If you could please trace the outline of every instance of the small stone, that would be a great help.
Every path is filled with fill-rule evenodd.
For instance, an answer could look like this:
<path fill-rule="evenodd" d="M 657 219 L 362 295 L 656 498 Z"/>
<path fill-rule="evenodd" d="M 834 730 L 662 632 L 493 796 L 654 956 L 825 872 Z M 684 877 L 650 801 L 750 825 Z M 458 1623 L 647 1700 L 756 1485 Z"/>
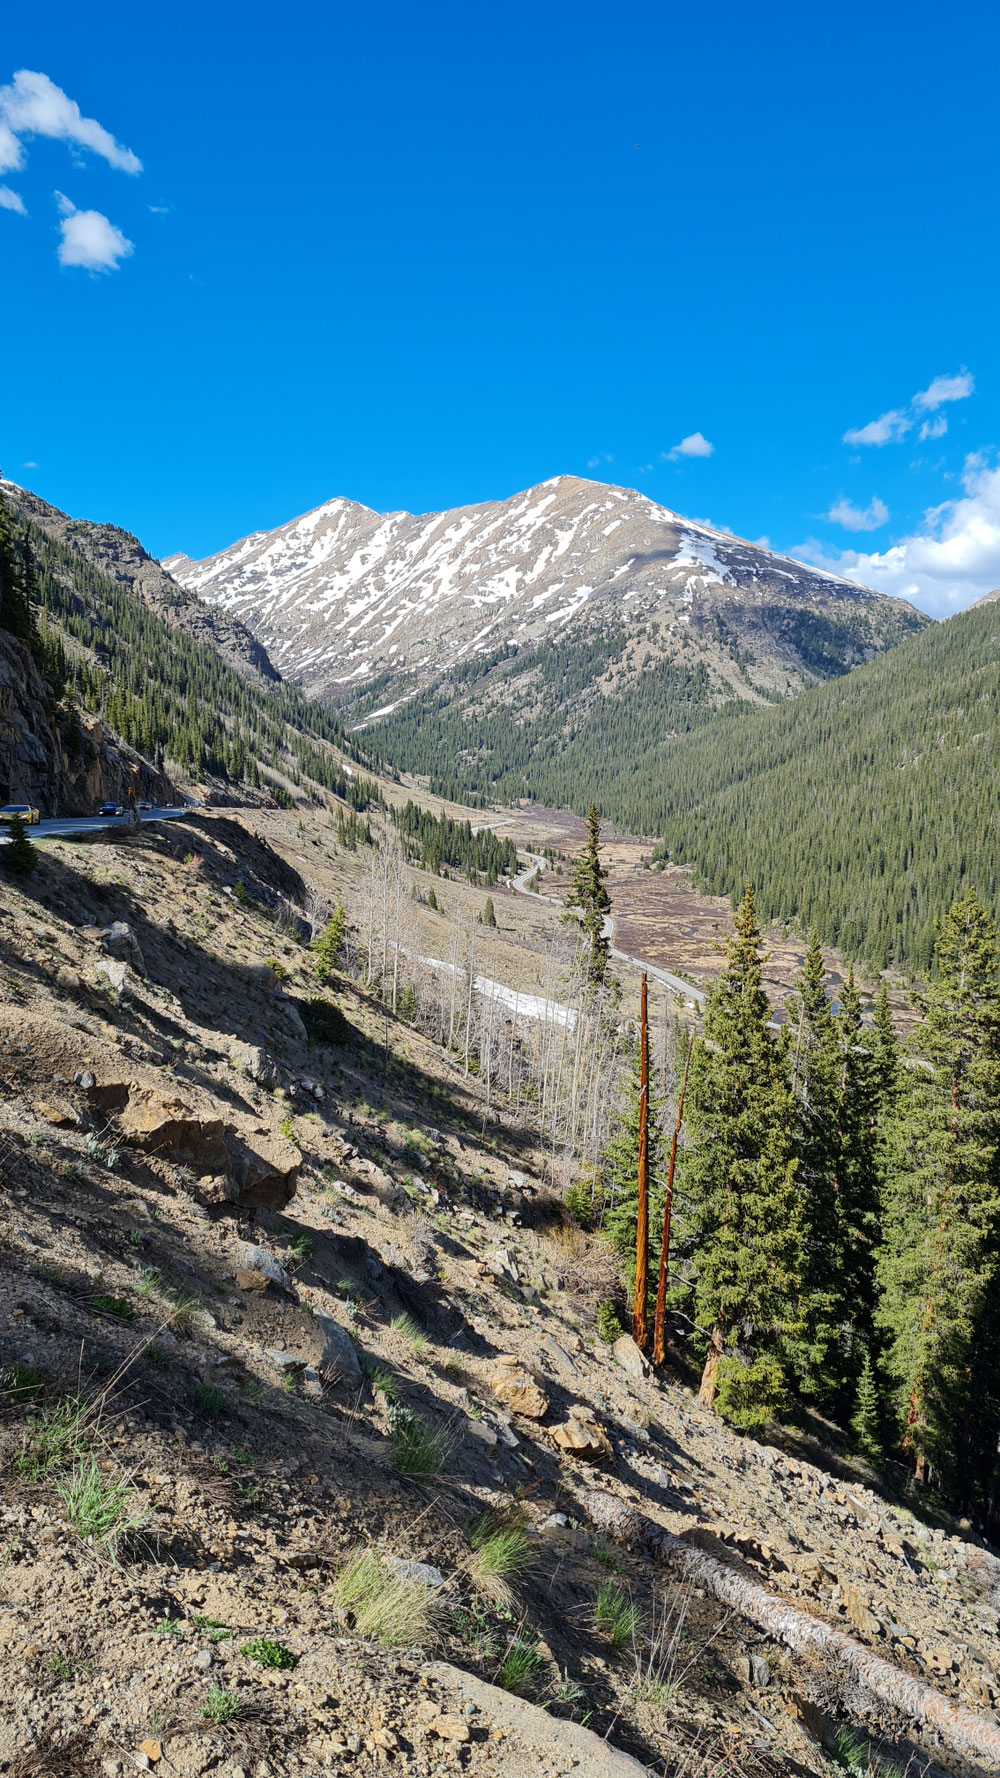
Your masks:
<path fill-rule="evenodd" d="M 494 1396 L 514 1412 L 528 1419 L 542 1419 L 548 1410 L 549 1399 L 543 1387 L 528 1369 L 513 1355 L 507 1354 L 498 1356 L 494 1364 L 494 1374 L 491 1385 Z"/>
<path fill-rule="evenodd" d="M 147 1755 L 148 1759 L 154 1762 L 160 1761 L 162 1754 L 161 1742 L 157 1739 L 150 1737 L 143 1740 L 140 1745 L 140 1751 Z"/>
<path fill-rule="evenodd" d="M 613 1342 L 612 1350 L 615 1361 L 627 1374 L 638 1380 L 649 1377 L 651 1367 L 631 1335 L 623 1334 Z"/>
<path fill-rule="evenodd" d="M 390 1730 L 382 1728 L 377 1728 L 372 1731 L 371 1739 L 376 1746 L 388 1750 L 395 1749 L 398 1745 L 398 1737 Z"/>
<path fill-rule="evenodd" d="M 211 1650 L 206 1647 L 195 1652 L 192 1657 L 192 1665 L 196 1668 L 202 1671 L 207 1671 L 211 1668 L 213 1659 Z"/>
<path fill-rule="evenodd" d="M 418 1582 L 432 1588 L 441 1588 L 444 1584 L 444 1577 L 440 1570 L 432 1565 L 409 1559 L 390 1556 L 383 1556 L 383 1564 L 399 1578 Z"/>
<path fill-rule="evenodd" d="M 472 1738 L 468 1723 L 461 1717 L 449 1714 L 441 1714 L 432 1719 L 427 1725 L 429 1732 L 444 1740 L 459 1743 L 466 1743 Z"/>
<path fill-rule="evenodd" d="M 355 1732 L 351 1732 L 345 1738 L 347 1748 L 349 1752 L 356 1754 L 361 1751 L 362 1743 L 361 1736 Z"/>

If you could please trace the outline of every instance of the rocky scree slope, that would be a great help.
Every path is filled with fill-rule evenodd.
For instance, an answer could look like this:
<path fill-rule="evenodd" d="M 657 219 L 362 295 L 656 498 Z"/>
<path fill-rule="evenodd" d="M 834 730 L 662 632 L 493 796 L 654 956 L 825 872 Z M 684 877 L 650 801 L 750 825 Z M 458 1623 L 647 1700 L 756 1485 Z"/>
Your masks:
<path fill-rule="evenodd" d="M 275 683 L 280 677 L 262 645 L 242 622 L 223 611 L 211 607 L 176 582 L 132 534 L 114 524 L 74 519 L 17 484 L 2 480 L 0 489 L 15 513 L 39 528 L 50 539 L 83 555 L 100 573 L 128 590 L 154 612 L 198 642 L 211 644 L 233 668 Z"/>
<path fill-rule="evenodd" d="M 474 1084 L 424 1039 L 339 980 L 340 1040 L 308 1041 L 317 984 L 293 922 L 309 888 L 284 851 L 258 839 L 238 819 L 200 814 L 168 828 L 49 847 L 25 892 L 0 881 L 0 1550 L 0 1635 L 6 1684 L 0 1704 L 0 1770 L 46 1773 L 71 1749 L 75 1772 L 116 1774 L 143 1765 L 171 1774 L 470 1773 L 476 1778 L 606 1778 L 625 1770 L 576 1717 L 646 1768 L 671 1774 L 829 1772 L 836 1678 L 691 1589 L 674 1588 L 637 1553 L 611 1547 L 587 1529 L 584 1500 L 595 1485 L 768 1586 L 778 1600 L 821 1616 L 994 1722 L 999 1566 L 961 1527 L 925 1524 L 800 1434 L 761 1443 L 729 1433 L 676 1383 L 652 1379 L 627 1340 L 609 1349 L 593 1336 L 594 1291 L 606 1291 L 606 1255 L 557 1213 L 527 1135 L 503 1124 L 485 1138 Z M 411 1630 L 398 1649 L 344 1598 L 343 1564 L 359 1548 L 410 1590 Z M 93 1465 L 138 1522 L 115 1550 L 85 1537 L 73 1486 Z M 475 1526 L 490 1512 L 524 1535 L 524 1565 L 500 1587 L 476 1562 Z M 599 1607 L 602 1585 L 636 1614 L 617 1641 Z M 438 1454 L 415 1479 L 405 1440 L 420 1427 Z M 906 1724 L 865 1718 L 907 1762 Z M 520 1657 L 523 1706 L 492 1689 Z M 274 1667 L 254 1657 L 261 1641 L 288 1651 Z M 268 1173 L 248 1184 L 247 1153 Z"/>
<path fill-rule="evenodd" d="M 342 695 L 374 684 L 385 703 L 478 657 L 503 650 L 529 651 L 589 643 L 592 680 L 607 672 L 626 683 L 656 662 L 701 659 L 719 695 L 781 698 L 870 658 L 928 621 L 913 608 L 669 511 L 633 490 L 559 475 L 507 500 L 431 514 L 377 513 L 348 499 L 336 499 L 270 532 L 255 533 L 203 562 L 176 555 L 164 564 L 175 578 L 217 609 L 242 618 L 283 670 L 314 694 Z"/>

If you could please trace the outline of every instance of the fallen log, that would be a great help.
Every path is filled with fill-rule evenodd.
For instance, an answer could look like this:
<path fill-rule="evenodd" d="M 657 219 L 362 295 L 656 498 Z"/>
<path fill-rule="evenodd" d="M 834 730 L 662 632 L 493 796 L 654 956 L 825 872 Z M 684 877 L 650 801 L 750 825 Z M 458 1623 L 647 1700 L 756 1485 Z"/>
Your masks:
<path fill-rule="evenodd" d="M 953 1752 L 977 1763 L 984 1762 L 991 1773 L 1000 1769 L 1000 1728 L 894 1666 L 835 1627 L 802 1612 L 717 1559 L 683 1541 L 604 1491 L 592 1490 L 584 1495 L 583 1507 L 595 1528 L 620 1542 L 634 1546 L 710 1594 L 798 1654 L 819 1655 L 834 1684 L 844 1695 L 852 1685 L 876 1705 L 888 1706 L 914 1724 L 935 1731 Z"/>

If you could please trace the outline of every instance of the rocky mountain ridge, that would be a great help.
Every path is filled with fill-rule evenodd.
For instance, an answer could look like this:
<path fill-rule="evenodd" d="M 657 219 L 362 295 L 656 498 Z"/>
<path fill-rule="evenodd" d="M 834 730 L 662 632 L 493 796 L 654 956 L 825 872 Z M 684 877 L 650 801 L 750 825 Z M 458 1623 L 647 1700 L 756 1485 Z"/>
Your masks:
<path fill-rule="evenodd" d="M 175 554 L 163 564 L 178 581 L 216 608 L 239 617 L 265 645 L 284 672 L 315 694 L 341 697 L 376 684 L 388 703 L 415 686 L 446 680 L 455 669 L 502 651 L 537 653 L 589 643 L 594 654 L 592 678 L 605 673 L 626 684 L 656 663 L 702 656 L 720 695 L 774 700 L 865 661 L 929 621 L 914 608 L 667 509 L 637 491 L 569 476 L 556 476 L 513 497 L 435 514 L 379 513 L 340 497 L 274 530 L 251 535 L 202 562 Z"/>
<path fill-rule="evenodd" d="M 15 513 L 37 527 L 54 542 L 83 555 L 105 576 L 125 588 L 174 627 L 183 631 L 195 641 L 211 644 L 227 662 L 241 671 L 274 683 L 280 679 L 264 648 L 239 619 L 210 606 L 180 586 L 131 533 L 114 524 L 75 519 L 15 483 L 0 480 L 0 490 Z"/>

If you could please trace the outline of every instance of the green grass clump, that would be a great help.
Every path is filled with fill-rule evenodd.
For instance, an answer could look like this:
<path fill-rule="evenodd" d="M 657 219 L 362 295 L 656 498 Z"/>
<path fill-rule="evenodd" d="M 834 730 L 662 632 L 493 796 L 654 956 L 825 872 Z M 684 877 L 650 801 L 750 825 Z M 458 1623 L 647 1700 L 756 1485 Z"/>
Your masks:
<path fill-rule="evenodd" d="M 72 1398 L 53 1405 L 28 1423 L 21 1450 L 15 1455 L 14 1466 L 19 1475 L 29 1482 L 38 1483 L 82 1460 L 92 1448 L 96 1429 L 91 1405 L 77 1398 Z"/>
<path fill-rule="evenodd" d="M 373 1549 L 357 1550 L 336 1578 L 331 1589 L 332 1603 L 352 1619 L 354 1629 L 359 1636 L 376 1640 L 388 1648 L 423 1646 L 433 1639 L 438 1615 L 437 1602 L 431 1591 L 423 1582 L 399 1576 L 384 1566 Z"/>
<path fill-rule="evenodd" d="M 400 1388 L 393 1374 L 385 1368 L 377 1367 L 370 1373 L 370 1381 L 372 1388 L 391 1404 L 397 1404 L 400 1400 Z"/>
<path fill-rule="evenodd" d="M 523 1525 L 514 1520 L 505 1519 L 495 1514 L 488 1514 L 475 1523 L 470 1532 L 470 1541 L 475 1553 L 471 1567 L 474 1579 L 493 1577 L 504 1580 L 511 1580 L 524 1573 L 531 1567 L 533 1558 L 531 1542 Z"/>
<path fill-rule="evenodd" d="M 639 1610 L 623 1587 L 613 1581 L 605 1581 L 599 1586 L 595 1601 L 594 1616 L 596 1626 L 601 1633 L 605 1635 L 613 1648 L 621 1649 L 634 1641 L 639 1628 L 640 1618 Z"/>
<path fill-rule="evenodd" d="M 297 1657 L 281 1643 L 264 1638 L 258 1637 L 249 1640 L 240 1646 L 239 1652 L 263 1666 L 272 1669 L 290 1670 L 296 1665 Z"/>
<path fill-rule="evenodd" d="M 155 1630 L 158 1635 L 170 1637 L 183 1637 L 186 1633 L 186 1626 L 179 1620 L 165 1616 L 155 1625 Z"/>
<path fill-rule="evenodd" d="M 445 1433 L 423 1421 L 409 1409 L 396 1407 L 393 1411 L 390 1432 L 390 1442 L 394 1464 L 398 1472 L 417 1481 L 428 1480 L 439 1473 L 451 1452 L 452 1442 Z"/>
<path fill-rule="evenodd" d="M 215 1385 L 199 1384 L 194 1391 L 195 1400 L 197 1405 L 204 1415 L 209 1418 L 218 1418 L 226 1409 L 226 1399 L 222 1391 Z"/>
<path fill-rule="evenodd" d="M 502 1689 L 520 1696 L 529 1696 L 538 1688 L 545 1666 L 544 1660 L 537 1647 L 518 1635 L 510 1643 L 504 1658 L 495 1676 L 494 1683 Z"/>
<path fill-rule="evenodd" d="M 3 1374 L 3 1389 L 12 1401 L 23 1402 L 35 1400 L 44 1394 L 44 1384 L 40 1373 L 31 1365 L 15 1359 Z"/>
<path fill-rule="evenodd" d="M 390 1328 L 407 1340 L 415 1358 L 423 1359 L 429 1349 L 429 1343 L 426 1335 L 408 1314 L 403 1313 L 393 1318 L 390 1323 Z"/>
<path fill-rule="evenodd" d="M 95 1308 L 122 1319 L 129 1320 L 134 1319 L 135 1311 L 126 1299 L 102 1293 L 89 1296 L 86 1300 L 89 1306 Z"/>
<path fill-rule="evenodd" d="M 69 1481 L 58 1488 L 70 1526 L 81 1538 L 89 1539 L 116 1562 L 122 1541 L 145 1524 L 147 1514 L 133 1509 L 131 1489 L 126 1477 L 105 1475 L 93 1457 L 76 1467 Z"/>
<path fill-rule="evenodd" d="M 217 1686 L 211 1686 L 207 1694 L 206 1701 L 201 1713 L 203 1718 L 219 1726 L 223 1726 L 240 1715 L 242 1708 L 242 1702 L 238 1694 Z"/>

